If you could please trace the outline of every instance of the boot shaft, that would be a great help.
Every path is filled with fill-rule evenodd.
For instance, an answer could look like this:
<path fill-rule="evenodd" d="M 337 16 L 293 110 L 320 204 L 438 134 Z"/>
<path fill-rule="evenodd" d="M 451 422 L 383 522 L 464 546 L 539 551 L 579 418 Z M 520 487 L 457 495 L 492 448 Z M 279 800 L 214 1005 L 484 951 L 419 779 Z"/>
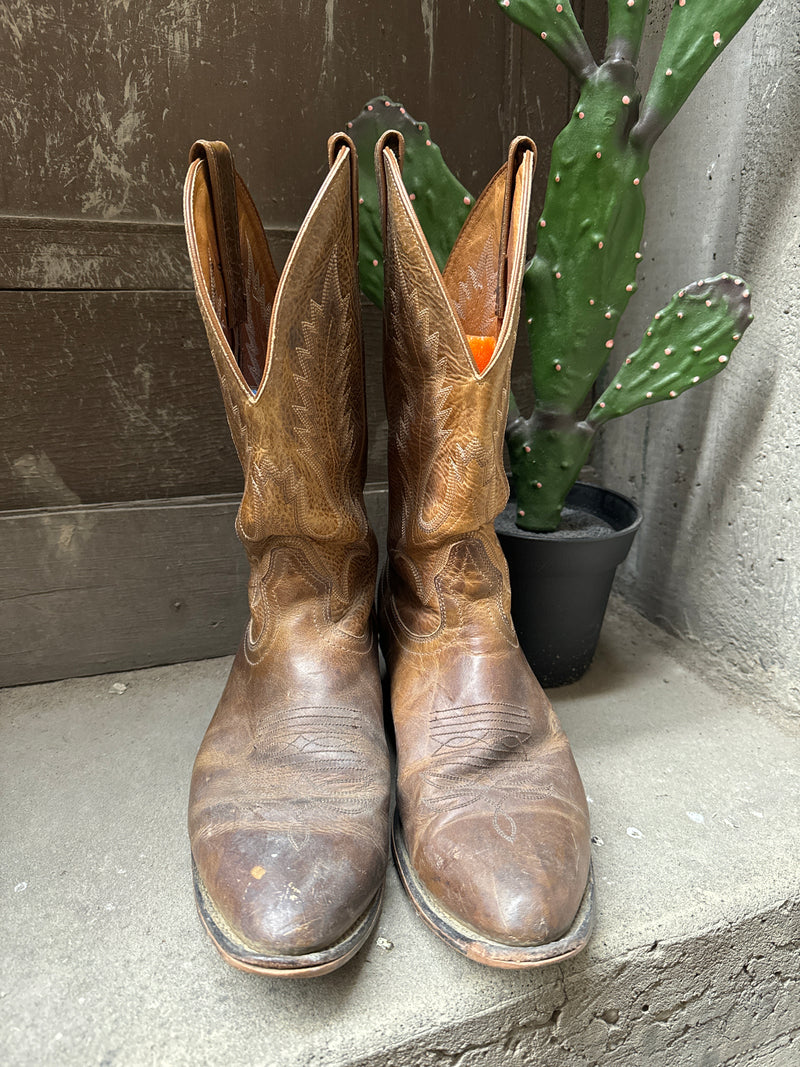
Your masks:
<path fill-rule="evenodd" d="M 369 615 L 377 554 L 362 502 L 367 457 L 364 376 L 357 269 L 356 153 L 348 137 L 340 134 L 329 141 L 329 172 L 301 227 L 281 276 L 276 272 L 258 213 L 224 143 L 199 142 L 193 147 L 184 192 L 184 215 L 195 289 L 219 379 L 231 433 L 244 472 L 244 489 L 236 527 L 251 562 L 251 632 L 265 624 L 261 580 L 269 573 L 275 611 L 324 596 L 326 617 L 340 623 L 348 614 L 359 631 Z"/>
<path fill-rule="evenodd" d="M 413 586 L 422 603 L 435 604 L 434 584 L 458 542 L 478 538 L 492 558 L 499 554 L 492 523 L 507 501 L 508 487 L 503 465 L 503 439 L 508 407 L 511 364 L 515 345 L 535 149 L 531 141 L 521 137 L 512 144 L 507 164 L 499 170 L 473 208 L 452 251 L 443 276 L 437 268 L 402 181 L 402 145 L 389 133 L 376 147 L 376 168 L 382 203 L 385 241 L 384 382 L 389 425 L 390 557 L 394 570 Z M 491 354 L 486 365 L 478 366 L 469 339 L 474 335 L 487 339 Z M 501 558 L 495 564 L 505 573 Z"/>

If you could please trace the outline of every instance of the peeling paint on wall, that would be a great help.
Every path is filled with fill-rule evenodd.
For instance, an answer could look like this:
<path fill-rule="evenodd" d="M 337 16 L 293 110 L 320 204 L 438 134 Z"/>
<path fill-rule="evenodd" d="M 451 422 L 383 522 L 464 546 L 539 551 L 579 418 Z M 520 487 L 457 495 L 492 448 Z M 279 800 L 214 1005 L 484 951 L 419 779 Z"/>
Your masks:
<path fill-rule="evenodd" d="M 44 451 L 24 453 L 12 461 L 13 474 L 22 484 L 25 493 L 33 500 L 39 499 L 43 504 L 73 505 L 81 503 L 78 495 L 70 489 L 62 479 L 53 463 Z"/>
<path fill-rule="evenodd" d="M 334 18 L 336 7 L 336 0 L 325 0 L 325 10 L 322 65 L 320 76 L 320 88 L 330 80 L 335 85 L 335 77 L 333 73 L 334 61 Z"/>
<path fill-rule="evenodd" d="M 421 12 L 423 23 L 428 56 L 428 77 L 430 82 L 433 78 L 435 49 L 435 39 L 434 41 L 437 17 L 437 5 L 436 0 L 420 0 Z"/>

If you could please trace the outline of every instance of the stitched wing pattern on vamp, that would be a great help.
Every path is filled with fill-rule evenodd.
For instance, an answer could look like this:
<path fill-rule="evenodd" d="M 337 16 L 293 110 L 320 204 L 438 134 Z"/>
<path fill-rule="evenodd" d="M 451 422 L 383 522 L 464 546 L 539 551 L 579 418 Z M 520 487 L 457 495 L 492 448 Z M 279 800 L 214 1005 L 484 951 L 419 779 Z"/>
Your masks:
<path fill-rule="evenodd" d="M 354 374 L 360 374 L 360 362 L 351 355 L 359 341 L 350 294 L 343 291 L 335 252 L 329 261 L 319 301 L 312 298 L 301 321 L 303 344 L 294 348 L 291 395 L 280 399 L 291 410 L 292 420 L 265 418 L 262 409 L 275 401 L 268 388 L 250 417 L 252 435 L 259 435 L 256 443 L 248 447 L 248 467 L 242 513 L 242 531 L 248 541 L 259 542 L 276 533 L 295 534 L 318 541 L 352 541 L 366 535 L 367 521 L 357 493 L 359 436 L 354 415 Z"/>
<path fill-rule="evenodd" d="M 248 761 L 249 784 L 254 796 L 261 794 L 266 808 L 272 803 L 287 800 L 301 807 L 306 804 L 310 811 L 322 804 L 328 810 L 344 815 L 356 815 L 370 810 L 376 796 L 381 795 L 382 786 L 374 770 L 374 761 L 369 738 L 364 734 L 363 716 L 353 707 L 297 707 L 279 711 L 265 718 L 256 731 Z"/>
<path fill-rule="evenodd" d="M 448 404 L 452 390 L 446 379 L 446 354 L 439 351 L 440 333 L 431 327 L 431 311 L 421 303 L 418 291 L 407 283 L 398 262 L 393 273 L 398 285 L 390 294 L 389 310 L 395 367 L 392 381 L 397 393 L 390 400 L 396 409 L 392 419 L 394 433 L 390 445 L 395 453 L 394 467 L 402 483 L 399 520 L 399 540 L 404 543 L 419 541 L 416 528 L 430 536 L 447 520 L 455 488 L 452 484 L 442 486 L 443 494 L 432 492 L 431 481 L 432 470 L 452 432 L 449 422 L 453 410 Z"/>
<path fill-rule="evenodd" d="M 429 788 L 424 791 L 422 804 L 432 813 L 492 810 L 495 831 L 508 842 L 516 837 L 516 823 L 507 809 L 520 801 L 544 799 L 552 795 L 552 786 L 538 781 L 536 761 L 529 761 L 525 747 L 531 736 L 530 713 L 522 707 L 504 703 L 493 703 L 436 711 L 431 718 L 430 737 L 435 746 L 429 767 L 422 776 Z"/>
<path fill-rule="evenodd" d="M 310 488 L 298 496 L 298 525 L 302 533 L 323 540 L 352 540 L 366 535 L 367 523 L 358 491 L 361 434 L 356 424 L 356 380 L 361 374 L 360 346 L 352 286 L 347 283 L 352 264 L 335 248 L 329 260 L 319 301 L 311 299 L 308 315 L 302 322 L 304 344 L 296 349 L 296 370 L 293 376 L 295 393 L 292 404 L 299 455 L 311 476 L 304 479 Z M 341 271 L 348 272 L 343 282 Z"/>
<path fill-rule="evenodd" d="M 439 585 L 451 625 L 460 628 L 473 622 L 480 632 L 487 626 L 497 631 L 509 646 L 516 647 L 518 643 L 506 607 L 504 593 L 505 584 L 501 567 L 505 561 L 495 536 L 487 537 L 483 530 L 479 534 L 463 538 L 450 553 L 445 573 L 446 577 Z M 469 595 L 464 595 L 464 590 L 469 590 Z"/>
<path fill-rule="evenodd" d="M 263 417 L 272 400 L 269 384 L 253 410 L 248 412 L 248 440 L 244 448 L 246 480 L 237 526 L 243 542 L 263 552 L 264 544 L 271 537 L 296 537 L 302 539 L 305 553 L 315 573 L 324 577 L 339 605 L 347 605 L 351 598 L 353 562 L 369 554 L 368 525 L 360 491 L 361 436 L 355 390 L 361 374 L 360 344 L 352 291 L 341 277 L 349 266 L 335 249 L 328 261 L 326 271 L 300 322 L 303 343 L 295 347 L 291 360 L 291 394 L 281 400 L 291 414 L 290 420 Z"/>
<path fill-rule="evenodd" d="M 497 252 L 499 242 L 493 229 L 485 243 L 476 263 L 467 265 L 467 278 L 458 281 L 458 296 L 453 305 L 462 324 L 469 326 L 467 332 L 474 335 L 496 336 L 498 331 L 498 321 L 496 315 L 497 261 Z"/>
<path fill-rule="evenodd" d="M 485 493 L 470 491 L 483 488 L 497 476 L 496 436 L 489 447 L 473 431 L 468 415 L 453 413 L 454 389 L 463 387 L 462 376 L 449 370 L 447 353 L 441 346 L 440 333 L 420 292 L 407 276 L 400 257 L 390 248 L 394 258 L 387 298 L 390 334 L 394 348 L 389 393 L 390 419 L 394 432 L 390 440 L 391 466 L 400 480 L 399 508 L 392 517 L 392 542 L 397 546 L 426 546 L 484 523 Z M 497 419 L 502 414 L 505 394 L 497 402 Z"/>
<path fill-rule="evenodd" d="M 401 556 L 405 573 L 412 576 L 420 600 L 430 604 L 435 597 L 434 580 L 446 564 L 450 543 L 488 523 L 504 505 L 507 487 L 502 465 L 502 442 L 508 393 L 506 381 L 496 373 L 490 382 L 475 383 L 469 370 L 462 374 L 448 367 L 448 354 L 440 345 L 440 335 L 422 295 L 405 272 L 400 255 L 396 256 L 386 300 L 393 348 L 388 394 L 390 413 L 390 468 L 399 485 L 390 520 L 390 541 L 396 562 Z M 464 406 L 455 396 L 477 388 L 484 390 L 491 414 L 489 426 L 476 425 L 466 410 L 454 411 L 454 405 Z M 418 548 L 434 550 L 421 553 Z"/>
<path fill-rule="evenodd" d="M 247 459 L 245 489 L 237 520 L 238 531 L 243 542 L 258 546 L 277 533 L 294 533 L 292 526 L 282 528 L 277 516 L 292 512 L 297 495 L 302 490 L 294 467 L 290 462 L 282 461 L 277 450 L 273 451 L 258 445 L 253 446 L 247 440 L 246 449 Z"/>

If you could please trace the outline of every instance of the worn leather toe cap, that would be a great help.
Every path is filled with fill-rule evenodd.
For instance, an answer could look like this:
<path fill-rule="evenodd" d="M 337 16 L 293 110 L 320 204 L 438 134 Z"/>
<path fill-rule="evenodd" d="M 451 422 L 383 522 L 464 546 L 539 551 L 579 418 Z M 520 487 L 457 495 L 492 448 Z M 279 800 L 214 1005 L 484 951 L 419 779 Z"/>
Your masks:
<path fill-rule="evenodd" d="M 220 918 L 246 950 L 266 956 L 294 956 L 320 951 L 336 943 L 368 908 L 385 877 L 386 854 L 368 842 L 349 841 L 345 849 L 326 833 L 294 835 L 278 831 L 260 836 L 235 832 L 216 838 L 209 847 L 201 840 L 193 843 L 193 852 L 200 879 Z"/>
<path fill-rule="evenodd" d="M 429 891 L 449 913 L 476 932 L 489 940 L 512 946 L 535 946 L 555 942 L 569 930 L 577 913 L 587 883 L 590 855 L 587 827 L 570 806 L 545 813 L 534 812 L 454 817 L 431 825 L 416 847 L 411 861 Z"/>

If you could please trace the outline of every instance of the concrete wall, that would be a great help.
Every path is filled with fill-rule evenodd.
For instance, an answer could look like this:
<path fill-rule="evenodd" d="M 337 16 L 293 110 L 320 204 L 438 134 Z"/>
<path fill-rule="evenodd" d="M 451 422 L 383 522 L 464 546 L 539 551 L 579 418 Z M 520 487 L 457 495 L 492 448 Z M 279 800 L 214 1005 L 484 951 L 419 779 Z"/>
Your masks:
<path fill-rule="evenodd" d="M 639 289 L 617 338 L 618 359 L 636 347 L 649 318 L 682 284 L 727 270 L 743 275 L 752 290 L 755 319 L 724 373 L 672 403 L 658 404 L 608 425 L 593 459 L 603 482 L 634 497 L 644 509 L 645 521 L 629 560 L 619 573 L 618 587 L 639 610 L 666 628 L 707 648 L 750 692 L 796 710 L 800 707 L 800 324 L 800 7 L 795 0 L 766 0 L 736 40 L 716 62 L 654 150 L 647 191 L 648 212 Z M 664 22 L 670 3 L 656 0 L 652 20 L 655 29 Z"/>

